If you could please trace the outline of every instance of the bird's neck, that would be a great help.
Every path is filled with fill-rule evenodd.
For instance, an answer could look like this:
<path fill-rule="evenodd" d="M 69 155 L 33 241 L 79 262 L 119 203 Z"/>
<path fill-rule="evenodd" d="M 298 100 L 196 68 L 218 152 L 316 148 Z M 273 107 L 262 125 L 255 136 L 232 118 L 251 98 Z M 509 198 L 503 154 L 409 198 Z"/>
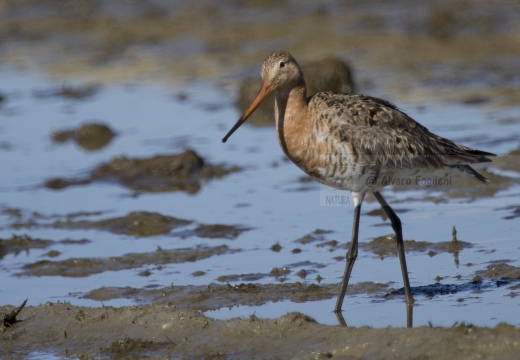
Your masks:
<path fill-rule="evenodd" d="M 297 149 L 299 149 L 302 141 L 309 132 L 307 131 L 309 119 L 308 112 L 308 106 L 306 98 L 306 90 L 305 83 L 303 82 L 291 88 L 279 90 L 276 95 L 275 106 L 276 127 L 278 139 L 283 150 L 290 159 L 297 163 L 298 161 Z"/>

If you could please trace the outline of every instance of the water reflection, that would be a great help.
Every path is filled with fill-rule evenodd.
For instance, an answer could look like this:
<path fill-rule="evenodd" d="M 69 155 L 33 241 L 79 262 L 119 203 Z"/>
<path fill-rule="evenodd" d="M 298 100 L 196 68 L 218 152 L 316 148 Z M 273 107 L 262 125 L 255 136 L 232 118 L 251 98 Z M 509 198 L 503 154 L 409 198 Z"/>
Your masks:
<path fill-rule="evenodd" d="M 413 312 L 414 304 L 409 304 L 407 303 L 405 304 L 406 308 L 406 324 L 407 328 L 412 328 L 413 326 Z M 342 313 L 343 312 L 335 312 L 336 317 L 338 321 L 339 326 L 343 326 L 346 327 L 348 326 L 346 321 Z"/>

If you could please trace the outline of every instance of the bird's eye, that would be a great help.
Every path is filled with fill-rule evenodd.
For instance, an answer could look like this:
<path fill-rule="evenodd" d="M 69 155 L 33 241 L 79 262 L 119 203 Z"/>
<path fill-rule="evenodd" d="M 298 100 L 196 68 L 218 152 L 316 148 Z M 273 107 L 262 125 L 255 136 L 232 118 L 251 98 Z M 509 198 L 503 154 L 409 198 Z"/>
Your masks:
<path fill-rule="evenodd" d="M 285 62 L 281 61 L 279 65 L 281 69 L 282 68 L 285 66 Z"/>

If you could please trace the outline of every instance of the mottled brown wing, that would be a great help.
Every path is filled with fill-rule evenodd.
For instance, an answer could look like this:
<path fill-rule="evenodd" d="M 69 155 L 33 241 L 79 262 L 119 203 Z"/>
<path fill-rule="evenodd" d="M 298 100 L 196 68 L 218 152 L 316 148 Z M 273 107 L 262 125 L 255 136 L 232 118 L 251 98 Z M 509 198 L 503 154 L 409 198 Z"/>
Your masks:
<path fill-rule="evenodd" d="M 357 95 L 326 92 L 315 95 L 311 100 L 311 104 L 325 113 L 326 121 L 332 122 L 329 127 L 336 130 L 332 136 L 337 136 L 339 141 L 349 142 L 361 161 L 378 168 L 399 169 L 422 168 L 437 168 L 489 161 L 486 157 L 494 154 L 468 148 L 436 135 L 407 115 L 390 102 L 364 95 Z"/>

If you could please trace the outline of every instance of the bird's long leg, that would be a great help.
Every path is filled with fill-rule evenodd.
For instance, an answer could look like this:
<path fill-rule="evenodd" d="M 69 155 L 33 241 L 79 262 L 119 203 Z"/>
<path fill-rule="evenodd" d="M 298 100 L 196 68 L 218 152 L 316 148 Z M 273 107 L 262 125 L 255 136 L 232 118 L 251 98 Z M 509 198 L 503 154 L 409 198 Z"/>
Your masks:
<path fill-rule="evenodd" d="M 354 209 L 354 214 L 352 234 L 352 238 L 350 248 L 346 256 L 346 265 L 342 280 L 340 291 L 334 312 L 339 314 L 341 311 L 342 305 L 348 284 L 349 280 L 358 252 L 358 236 L 360 215 L 361 205 L 365 194 L 352 193 L 354 201 L 355 208 Z"/>
<path fill-rule="evenodd" d="M 405 256 L 403 236 L 402 235 L 402 228 L 400 219 L 379 192 L 373 192 L 374 195 L 391 221 L 392 227 L 396 235 L 398 252 L 402 273 L 403 278 L 406 301 L 408 305 L 413 305 L 414 301 L 411 290 L 409 280 Z"/>

